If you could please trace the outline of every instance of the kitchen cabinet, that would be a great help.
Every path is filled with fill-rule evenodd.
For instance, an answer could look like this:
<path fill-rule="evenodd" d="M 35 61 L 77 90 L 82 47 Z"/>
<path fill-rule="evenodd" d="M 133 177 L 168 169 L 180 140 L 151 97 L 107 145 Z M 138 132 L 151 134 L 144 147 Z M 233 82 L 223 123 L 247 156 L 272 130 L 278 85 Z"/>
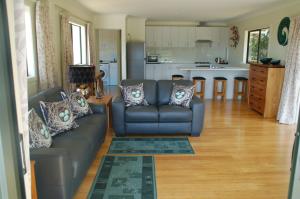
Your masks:
<path fill-rule="evenodd" d="M 180 27 L 182 28 L 177 28 L 177 36 L 176 41 L 178 42 L 176 46 L 177 47 L 195 47 L 195 40 L 196 42 L 195 35 L 195 28 L 193 27 Z"/>
<path fill-rule="evenodd" d="M 196 40 L 211 40 L 213 39 L 212 34 L 213 31 L 212 31 L 211 27 L 196 27 Z"/>
<path fill-rule="evenodd" d="M 150 26 L 152 27 L 146 27 L 146 46 L 149 47 L 160 47 L 161 43 L 162 39 L 163 41 L 162 34 L 162 29 L 159 27 L 154 27 Z"/>
<path fill-rule="evenodd" d="M 146 47 L 157 47 L 174 48 L 181 47 L 190 48 L 195 47 L 195 40 L 211 40 L 213 43 L 213 45 L 217 45 L 223 47 L 228 47 L 228 37 L 229 35 L 227 27 L 187 27 L 165 26 L 146 26 Z"/>
<path fill-rule="evenodd" d="M 159 43 L 159 47 L 172 47 L 172 42 L 173 38 L 171 37 L 175 34 L 171 33 L 173 32 L 173 28 L 171 27 L 160 27 L 158 31 L 160 31 L 161 39 Z"/>
<path fill-rule="evenodd" d="M 278 66 L 258 64 L 250 64 L 249 85 L 249 107 L 254 110 L 261 114 L 266 118 L 271 118 L 276 117 L 278 110 L 279 103 L 280 99 L 282 86 L 284 77 L 284 73 L 285 69 L 283 66 Z"/>

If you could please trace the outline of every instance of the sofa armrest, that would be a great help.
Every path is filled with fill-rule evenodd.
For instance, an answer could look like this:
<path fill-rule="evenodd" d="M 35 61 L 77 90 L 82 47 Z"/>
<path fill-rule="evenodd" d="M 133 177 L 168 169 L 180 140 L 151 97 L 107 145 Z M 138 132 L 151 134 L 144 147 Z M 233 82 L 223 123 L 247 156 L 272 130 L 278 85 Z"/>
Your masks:
<path fill-rule="evenodd" d="M 191 135 L 194 136 L 200 136 L 201 133 L 204 125 L 204 120 L 205 106 L 202 100 L 201 100 L 197 97 L 193 96 L 191 103 L 191 107 L 193 116 L 192 121 L 192 130 Z"/>
<path fill-rule="evenodd" d="M 113 100 L 112 105 L 112 120 L 113 128 L 116 134 L 116 136 L 124 136 L 125 134 L 125 103 L 122 96 L 118 96 Z"/>
<path fill-rule="evenodd" d="M 92 113 L 105 114 L 106 114 L 106 106 L 103 104 L 99 104 L 89 103 L 90 106 L 92 111 L 94 112 Z"/>
<path fill-rule="evenodd" d="M 31 149 L 30 154 L 30 159 L 35 161 L 35 171 L 37 186 L 38 197 L 47 199 L 54 198 L 68 199 L 72 198 L 73 190 L 72 185 L 73 173 L 73 169 L 70 158 L 68 152 L 61 148 L 41 148 L 39 149 Z"/>

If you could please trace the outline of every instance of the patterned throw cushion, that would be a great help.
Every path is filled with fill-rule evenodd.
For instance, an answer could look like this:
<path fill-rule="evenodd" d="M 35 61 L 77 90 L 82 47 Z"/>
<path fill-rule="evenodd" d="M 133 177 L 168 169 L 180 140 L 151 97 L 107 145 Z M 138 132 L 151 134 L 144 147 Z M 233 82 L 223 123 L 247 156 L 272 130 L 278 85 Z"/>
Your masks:
<path fill-rule="evenodd" d="M 40 101 L 40 104 L 43 115 L 47 125 L 50 130 L 52 136 L 56 135 L 57 134 L 68 130 L 74 128 L 78 127 L 77 123 L 75 122 L 75 118 L 72 112 L 71 106 L 69 105 L 68 101 L 64 100 L 63 101 L 55 102 L 44 102 Z"/>
<path fill-rule="evenodd" d="M 48 148 L 50 147 L 52 143 L 52 139 L 48 128 L 44 123 L 42 119 L 39 117 L 34 109 L 32 109 L 29 111 L 28 120 L 29 129 L 30 143 L 30 148 L 41 148 L 45 147 Z"/>
<path fill-rule="evenodd" d="M 190 103 L 192 99 L 194 92 L 194 86 L 190 86 L 178 85 L 175 84 L 174 83 L 169 105 L 170 104 L 173 105 L 177 105 L 182 106 L 188 108 L 190 107 Z"/>
<path fill-rule="evenodd" d="M 140 84 L 129 86 L 120 86 L 122 94 L 124 99 L 125 105 L 126 107 L 140 105 L 149 105 L 147 101 L 145 99 L 143 87 L 143 83 L 140 83 Z"/>
<path fill-rule="evenodd" d="M 61 92 L 62 97 L 64 100 L 68 100 L 71 106 L 71 108 L 75 118 L 79 118 L 88 114 L 92 114 L 93 113 L 87 101 L 83 95 L 79 92 L 75 92 L 68 94 L 64 93 L 66 92 Z"/>

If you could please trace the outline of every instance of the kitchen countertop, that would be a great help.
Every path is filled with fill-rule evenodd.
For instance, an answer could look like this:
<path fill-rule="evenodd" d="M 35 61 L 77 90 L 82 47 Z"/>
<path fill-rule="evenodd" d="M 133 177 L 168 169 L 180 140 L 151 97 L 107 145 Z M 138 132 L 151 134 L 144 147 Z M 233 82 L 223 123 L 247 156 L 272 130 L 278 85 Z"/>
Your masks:
<path fill-rule="evenodd" d="M 247 67 L 236 67 L 225 65 L 227 66 L 222 67 L 218 66 L 214 68 L 204 67 L 178 67 L 179 70 L 186 71 L 247 71 L 250 69 Z"/>

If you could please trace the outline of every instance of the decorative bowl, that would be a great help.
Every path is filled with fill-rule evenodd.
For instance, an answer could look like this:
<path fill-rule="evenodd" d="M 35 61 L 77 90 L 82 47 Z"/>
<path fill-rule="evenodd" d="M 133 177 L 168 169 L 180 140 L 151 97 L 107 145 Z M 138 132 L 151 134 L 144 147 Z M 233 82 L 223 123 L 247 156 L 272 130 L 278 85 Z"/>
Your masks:
<path fill-rule="evenodd" d="M 282 60 L 272 60 L 270 63 L 273 65 L 279 65 L 281 61 Z"/>
<path fill-rule="evenodd" d="M 273 58 L 264 58 L 260 59 L 260 62 L 264 64 L 270 64 L 270 63 L 272 59 Z"/>

